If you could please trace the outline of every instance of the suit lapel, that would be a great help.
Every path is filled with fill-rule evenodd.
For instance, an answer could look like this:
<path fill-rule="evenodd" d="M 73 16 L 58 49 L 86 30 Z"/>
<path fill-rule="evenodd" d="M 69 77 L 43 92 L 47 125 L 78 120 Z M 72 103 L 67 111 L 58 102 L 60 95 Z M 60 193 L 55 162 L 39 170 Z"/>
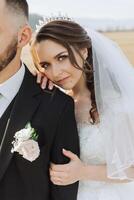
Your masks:
<path fill-rule="evenodd" d="M 3 142 L 2 148 L 0 154 L 0 181 L 3 176 L 8 166 L 13 155 L 11 152 L 13 137 L 16 131 L 17 131 L 24 128 L 28 121 L 29 122 L 30 122 L 33 114 L 39 105 L 40 101 L 40 97 L 41 89 L 37 85 L 35 80 L 32 76 L 28 71 L 26 68 L 26 71 L 22 85 L 16 97 L 16 99 L 13 108 L 10 120 L 6 133 L 5 138 Z"/>

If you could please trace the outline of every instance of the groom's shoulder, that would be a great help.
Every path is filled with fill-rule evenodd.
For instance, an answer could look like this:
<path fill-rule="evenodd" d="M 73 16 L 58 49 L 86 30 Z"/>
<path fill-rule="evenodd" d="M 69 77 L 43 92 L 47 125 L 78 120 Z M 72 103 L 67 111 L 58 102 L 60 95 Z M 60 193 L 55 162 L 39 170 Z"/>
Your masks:
<path fill-rule="evenodd" d="M 56 106 L 60 106 L 66 104 L 66 102 L 69 102 L 73 104 L 73 99 L 58 88 L 56 87 L 53 88 L 53 90 L 50 90 L 47 88 L 43 90 L 43 88 L 42 90 L 39 84 L 38 85 L 36 81 L 36 77 L 34 77 L 26 68 L 26 72 L 25 77 L 23 83 L 24 86 L 25 84 L 25 89 L 29 91 L 31 90 L 31 93 L 38 97 L 38 95 L 40 99 L 41 97 L 41 101 L 43 105 L 48 104 L 52 105 L 54 104 Z"/>
<path fill-rule="evenodd" d="M 72 97 L 71 97 L 68 95 L 63 91 L 60 91 L 62 90 L 56 87 L 54 87 L 53 90 L 46 89 L 42 91 L 42 95 L 43 95 L 45 99 L 47 95 L 49 97 L 49 101 L 55 103 L 59 104 L 59 105 L 63 104 L 67 102 L 73 103 L 73 101 Z"/>
<path fill-rule="evenodd" d="M 59 112 L 59 114 L 63 112 L 67 109 L 67 110 L 69 109 L 70 110 L 74 109 L 74 102 L 72 98 L 66 94 L 56 87 L 53 87 L 55 88 L 51 91 L 47 89 L 43 90 L 41 93 L 41 102 L 40 107 L 43 112 L 44 109 L 44 113 L 46 113 L 46 109 L 48 109 L 50 113 L 50 110 L 54 111 L 52 113 L 54 117 L 56 113 L 56 115 L 57 117 Z"/>

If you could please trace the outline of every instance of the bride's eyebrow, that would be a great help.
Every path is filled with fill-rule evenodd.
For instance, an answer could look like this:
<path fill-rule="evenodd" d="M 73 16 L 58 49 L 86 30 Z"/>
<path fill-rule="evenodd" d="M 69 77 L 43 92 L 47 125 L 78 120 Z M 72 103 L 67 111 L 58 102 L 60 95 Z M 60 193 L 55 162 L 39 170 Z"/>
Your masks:
<path fill-rule="evenodd" d="M 62 54 L 67 53 L 69 52 L 66 51 L 64 51 L 59 53 L 55 56 L 54 57 L 55 59 L 62 55 Z"/>
<path fill-rule="evenodd" d="M 49 62 L 43 61 L 39 63 L 40 65 L 47 64 L 51 64 Z"/>
<path fill-rule="evenodd" d="M 60 56 L 65 53 L 69 53 L 66 51 L 65 51 L 58 53 L 55 57 L 54 55 L 54 59 L 58 58 Z M 41 65 L 45 63 L 45 64 L 49 64 L 49 62 L 45 61 L 41 61 L 39 64 Z"/>

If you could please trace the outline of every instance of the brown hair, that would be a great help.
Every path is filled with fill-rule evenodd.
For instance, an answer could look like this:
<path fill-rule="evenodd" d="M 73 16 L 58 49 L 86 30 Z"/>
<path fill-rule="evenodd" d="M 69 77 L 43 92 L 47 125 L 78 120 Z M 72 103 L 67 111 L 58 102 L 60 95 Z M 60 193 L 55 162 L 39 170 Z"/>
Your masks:
<path fill-rule="evenodd" d="M 91 93 L 91 103 L 92 107 L 89 112 L 93 122 L 93 124 L 97 122 L 98 115 L 95 97 L 94 80 L 93 66 L 92 55 L 92 49 L 91 40 L 86 31 L 78 24 L 74 22 L 66 20 L 56 20 L 48 23 L 41 28 L 37 34 L 35 40 L 35 42 L 39 43 L 44 40 L 49 39 L 50 39 L 60 44 L 66 48 L 68 50 L 70 62 L 71 62 L 73 66 L 80 70 L 81 70 L 85 73 L 87 86 Z M 71 48 L 72 46 L 79 55 L 80 55 L 83 60 L 83 68 L 80 67 L 77 62 L 74 55 L 72 50 Z M 88 56 L 86 60 L 85 61 L 80 53 L 80 49 L 84 49 L 82 48 L 87 48 L 88 50 Z"/>

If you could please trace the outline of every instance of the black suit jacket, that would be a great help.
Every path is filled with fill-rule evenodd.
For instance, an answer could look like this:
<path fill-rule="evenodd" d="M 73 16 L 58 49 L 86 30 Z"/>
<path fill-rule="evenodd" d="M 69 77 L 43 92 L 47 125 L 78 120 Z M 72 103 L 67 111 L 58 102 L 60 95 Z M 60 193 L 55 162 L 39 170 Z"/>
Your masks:
<path fill-rule="evenodd" d="M 68 149 L 75 153 L 79 155 L 79 146 L 78 137 L 75 118 L 74 115 L 74 105 L 73 101 L 70 97 L 66 95 L 56 88 L 52 92 L 48 90 L 44 90 L 40 89 L 40 86 L 36 84 L 35 78 L 26 70 L 24 79 L 16 99 L 6 136 L 4 140 L 0 155 L 0 200 L 69 200 L 76 200 L 78 185 L 78 183 L 73 184 L 68 186 L 58 186 L 54 185 L 50 182 L 49 175 L 49 168 L 50 162 L 59 163 L 67 163 L 68 159 L 62 154 L 62 148 Z M 32 162 L 28 161 L 21 156 L 17 153 L 12 154 L 11 152 L 13 137 L 16 131 L 24 128 L 29 121 L 34 129 L 35 128 L 39 136 L 38 141 L 40 148 L 40 156 L 36 160 Z"/>

